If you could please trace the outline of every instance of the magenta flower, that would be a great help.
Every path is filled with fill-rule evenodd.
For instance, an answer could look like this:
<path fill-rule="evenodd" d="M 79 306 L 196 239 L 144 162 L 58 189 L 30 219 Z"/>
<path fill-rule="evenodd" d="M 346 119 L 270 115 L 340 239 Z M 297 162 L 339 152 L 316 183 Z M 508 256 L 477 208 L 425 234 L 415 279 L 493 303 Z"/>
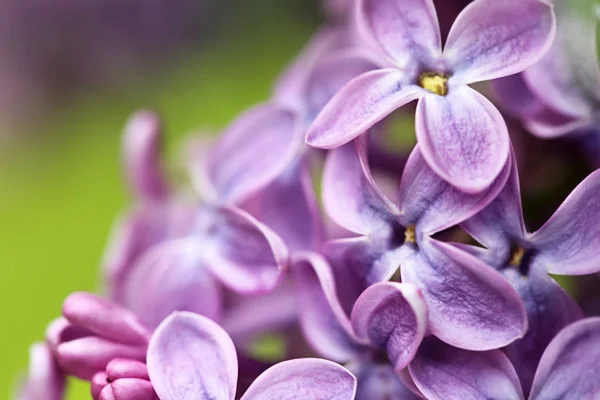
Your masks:
<path fill-rule="evenodd" d="M 555 24 L 552 7 L 543 0 L 476 0 L 465 8 L 456 20 L 448 36 L 443 51 L 435 9 L 431 0 L 361 0 L 358 4 L 358 27 L 389 63 L 385 68 L 366 73 L 354 79 L 338 92 L 317 118 L 305 137 L 308 144 L 322 148 L 335 148 L 353 139 L 406 103 L 418 98 L 416 125 L 416 135 L 421 145 L 423 156 L 432 169 L 444 179 L 464 191 L 477 192 L 489 187 L 504 167 L 509 154 L 509 140 L 505 123 L 497 109 L 483 96 L 466 85 L 473 83 L 498 78 L 519 72 L 532 65 L 542 57 L 550 45 L 554 36 Z"/>
<path fill-rule="evenodd" d="M 238 374 L 238 363 L 235 347 L 228 335 L 220 326 L 208 319 L 197 314 L 181 312 L 172 315 L 161 324 L 152 336 L 148 350 L 147 363 L 150 380 L 156 392 L 161 400 L 196 400 L 201 399 L 232 400 L 236 398 L 236 389 Z M 324 398 L 336 400 L 353 400 L 356 389 L 356 378 L 344 368 L 330 361 L 318 359 L 296 359 L 282 362 L 272 367 L 259 376 L 240 399 L 260 399 L 269 400 L 282 399 L 297 400 Z"/>
<path fill-rule="evenodd" d="M 154 400 L 159 400 L 149 379 L 147 367 L 144 362 L 127 359 L 118 358 L 109 362 L 106 367 L 106 370 L 95 374 L 91 381 L 91 392 L 93 400 L 131 400 L 135 399 Z"/>

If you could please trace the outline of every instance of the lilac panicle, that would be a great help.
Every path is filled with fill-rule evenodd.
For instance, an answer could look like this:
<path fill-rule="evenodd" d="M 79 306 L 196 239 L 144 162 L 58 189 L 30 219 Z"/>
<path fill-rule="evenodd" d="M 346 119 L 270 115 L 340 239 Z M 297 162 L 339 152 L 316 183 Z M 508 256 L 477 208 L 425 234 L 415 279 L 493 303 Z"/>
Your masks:
<path fill-rule="evenodd" d="M 393 202 L 383 195 L 371 176 L 365 153 L 365 141 L 361 138 L 330 153 L 326 162 L 323 180 L 323 203 L 328 214 L 338 224 L 359 236 L 330 242 L 325 250 L 336 267 L 336 273 L 344 274 L 343 282 L 355 281 L 354 289 L 348 285 L 345 289 L 347 301 L 351 304 L 367 285 L 390 279 L 401 265 L 402 281 L 417 285 L 429 306 L 429 327 L 432 333 L 454 346 L 474 350 L 482 350 L 501 347 L 522 336 L 526 329 L 525 311 L 518 295 L 500 274 L 476 258 L 431 237 L 434 234 L 468 219 L 486 206 L 497 196 L 507 179 L 510 165 L 506 165 L 503 172 L 487 190 L 476 194 L 463 193 L 437 176 L 425 162 L 418 145 L 409 158 L 402 177 L 397 202 Z"/>
<path fill-rule="evenodd" d="M 543 0 L 512 0 L 499 2 L 492 0 L 476 0 L 466 7 L 457 18 L 449 34 L 442 53 L 440 30 L 432 0 L 363 0 L 358 2 L 358 28 L 388 62 L 380 69 L 360 75 L 342 88 L 323 110 L 307 134 L 306 139 L 310 145 L 323 148 L 335 148 L 353 139 L 406 103 L 418 99 L 416 125 L 416 134 L 422 148 L 423 156 L 433 170 L 456 187 L 469 192 L 478 192 L 488 187 L 501 172 L 509 155 L 509 140 L 505 123 L 497 109 L 484 97 L 467 86 L 471 83 L 499 78 L 519 72 L 532 65 L 542 57 L 550 45 L 554 36 L 555 24 L 552 7 Z"/>
<path fill-rule="evenodd" d="M 238 375 L 238 365 L 235 347 L 226 332 L 217 324 L 202 316 L 187 312 L 178 312 L 165 319 L 152 336 L 149 347 L 147 361 L 150 380 L 159 397 L 165 399 L 193 400 L 208 398 L 220 400 L 233 400 L 236 395 L 236 387 Z M 242 397 L 242 399 L 303 399 L 310 398 L 353 399 L 356 389 L 356 380 L 352 374 L 342 367 L 332 362 L 318 359 L 299 359 L 282 362 L 272 367 L 259 376 Z"/>

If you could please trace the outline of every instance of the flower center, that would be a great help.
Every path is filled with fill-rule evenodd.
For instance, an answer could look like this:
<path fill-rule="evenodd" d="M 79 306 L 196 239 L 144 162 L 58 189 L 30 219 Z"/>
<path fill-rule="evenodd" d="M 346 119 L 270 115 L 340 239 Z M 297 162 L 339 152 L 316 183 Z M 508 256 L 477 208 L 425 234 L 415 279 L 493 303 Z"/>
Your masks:
<path fill-rule="evenodd" d="M 419 78 L 419 85 L 426 90 L 432 93 L 442 96 L 446 95 L 448 91 L 447 83 L 449 76 L 448 74 L 428 72 L 422 72 Z"/>
<path fill-rule="evenodd" d="M 414 244 L 416 242 L 415 233 L 415 224 L 413 223 L 408 226 L 405 231 L 405 243 L 410 243 Z"/>
<path fill-rule="evenodd" d="M 527 249 L 519 245 L 517 245 L 512 248 L 510 257 L 508 261 L 508 266 L 516 269 L 524 276 L 528 276 L 530 267 L 533 259 L 536 254 L 536 250 L 531 248 Z"/>
<path fill-rule="evenodd" d="M 522 247 L 518 246 L 513 251 L 510 259 L 509 264 L 514 267 L 520 267 L 522 263 L 524 255 L 525 255 L 525 251 Z"/>

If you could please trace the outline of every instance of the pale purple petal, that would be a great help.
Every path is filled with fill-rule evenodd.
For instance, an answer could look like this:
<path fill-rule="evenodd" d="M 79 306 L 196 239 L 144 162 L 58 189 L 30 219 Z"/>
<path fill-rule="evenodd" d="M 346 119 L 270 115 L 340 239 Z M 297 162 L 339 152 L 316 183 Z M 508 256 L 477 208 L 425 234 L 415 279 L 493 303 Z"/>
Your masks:
<path fill-rule="evenodd" d="M 63 303 L 62 312 L 64 316 L 71 322 L 107 339 L 126 344 L 141 345 L 145 345 L 150 337 L 150 333 L 143 325 L 136 315 L 130 311 L 121 307 L 110 301 L 90 293 L 78 292 L 68 296 Z"/>
<path fill-rule="evenodd" d="M 192 186 L 197 194 L 204 200 L 208 202 L 219 202 L 219 194 L 208 174 L 207 164 L 210 153 L 215 146 L 215 136 L 214 132 L 200 132 L 195 134 L 191 138 L 187 139 L 183 145 L 183 154 L 185 170 Z"/>
<path fill-rule="evenodd" d="M 387 352 L 388 357 L 395 370 L 399 371 L 406 367 L 414 356 L 426 332 L 427 316 L 427 307 L 423 298 L 416 287 L 409 284 L 385 282 L 373 285 L 366 289 L 357 300 L 352 311 L 351 319 L 353 329 L 358 337 L 370 343 L 373 347 Z"/>
<path fill-rule="evenodd" d="M 444 341 L 454 346 L 471 350 L 487 350 L 505 346 L 524 335 L 527 328 L 527 320 L 524 306 L 518 294 L 501 274 L 475 257 L 451 245 L 427 237 L 419 244 L 420 252 L 402 264 L 401 269 L 403 282 L 412 283 L 420 289 L 429 309 L 429 328 L 432 333 Z"/>
<path fill-rule="evenodd" d="M 594 118 L 590 117 L 574 119 L 555 112 L 546 107 L 542 109 L 536 114 L 526 119 L 523 123 L 527 130 L 536 136 L 545 139 L 550 139 L 569 134 L 576 134 L 594 124 Z"/>
<path fill-rule="evenodd" d="M 422 344 L 414 360 L 409 366 L 410 373 L 416 384 L 426 397 L 431 400 L 466 399 L 524 399 L 516 372 L 507 357 L 499 350 L 476 352 L 454 348 L 433 338 L 428 338 Z"/>
<path fill-rule="evenodd" d="M 29 369 L 27 378 L 23 386 L 20 391 L 19 400 L 61 400 L 64 398 L 66 378 L 60 369 L 49 346 L 42 343 L 37 343 L 31 346 L 29 356 Z"/>
<path fill-rule="evenodd" d="M 150 111 L 139 111 L 132 116 L 126 126 L 123 141 L 123 156 L 124 168 L 131 188 L 136 196 L 144 200 L 160 201 L 166 199 L 169 193 L 169 188 L 161 163 L 161 140 L 162 128 L 161 123 L 157 115 Z"/>
<path fill-rule="evenodd" d="M 534 64 L 547 52 L 555 35 L 556 23 L 552 5 L 544 0 L 476 0 L 469 5 L 459 14 L 450 31 L 444 49 L 444 55 L 450 62 L 458 79 L 465 83 L 494 79 L 514 74 L 522 71 Z"/>
<path fill-rule="evenodd" d="M 360 0 L 358 4 L 358 10 L 357 19 L 360 32 L 379 45 L 382 51 L 398 65 L 403 68 L 408 64 L 438 58 L 441 53 L 441 36 L 435 8 L 432 0 Z"/>
<path fill-rule="evenodd" d="M 94 334 L 87 329 L 77 325 L 73 324 L 63 317 L 59 317 L 51 322 L 47 327 L 46 332 L 46 343 L 50 346 L 51 350 L 55 352 L 59 344 L 84 337 L 92 336 Z"/>
<path fill-rule="evenodd" d="M 342 227 L 354 233 L 367 235 L 371 232 L 378 232 L 389 229 L 390 222 L 399 214 L 398 208 L 381 192 L 371 175 L 366 158 L 366 142 L 362 140 L 356 140 L 328 153 L 323 172 L 323 205 L 329 217 Z"/>
<path fill-rule="evenodd" d="M 150 379 L 158 396 L 162 399 L 195 400 L 206 399 L 231 400 L 235 398 L 238 369 L 236 351 L 233 343 L 227 334 L 219 325 L 204 317 L 188 312 L 178 312 L 165 319 L 153 334 L 148 350 L 147 363 Z"/>
<path fill-rule="evenodd" d="M 242 397 L 242 400 L 298 400 L 317 399 L 340 400 L 353 400 L 356 392 L 356 378 L 345 368 L 330 361 L 319 359 L 306 358 L 284 361 L 270 368 L 258 377 Z"/>
<path fill-rule="evenodd" d="M 471 218 L 460 225 L 476 240 L 488 248 L 500 251 L 500 249 L 509 250 L 511 245 L 521 240 L 525 240 L 526 232 L 523 219 L 518 172 L 515 153 L 512 151 L 510 173 L 508 180 L 500 193 L 491 204 Z"/>
<path fill-rule="evenodd" d="M 600 380 L 597 379 L 600 373 L 600 365 L 598 361 L 600 357 L 600 318 L 594 317 L 575 322 L 560 332 L 553 340 L 547 348 L 542 357 L 534 379 L 530 398 L 533 400 L 559 398 L 588 399 L 596 398 L 600 390 Z"/>
<path fill-rule="evenodd" d="M 285 169 L 296 153 L 301 143 L 298 133 L 299 128 L 297 115 L 291 110 L 278 105 L 262 104 L 251 109 L 236 119 L 222 135 L 209 155 L 207 162 L 207 174 L 218 193 L 221 201 L 232 204 L 238 204 L 268 184 L 274 179 Z"/>
<path fill-rule="evenodd" d="M 545 266 L 549 273 L 565 275 L 579 275 L 592 273 L 600 270 L 600 212 L 600 169 L 591 174 L 575 188 L 555 213 L 537 232 L 532 235 L 531 240 L 539 251 L 536 260 Z"/>
<path fill-rule="evenodd" d="M 106 377 L 112 381 L 119 379 L 129 378 L 133 378 L 149 380 L 148 372 L 146 364 L 140 361 L 127 359 L 118 358 L 109 362 L 106 368 Z"/>
<path fill-rule="evenodd" d="M 202 256 L 202 242 L 193 238 L 186 238 L 168 241 L 154 247 L 139 258 L 127 279 L 124 304 L 137 314 L 146 326 L 152 329 L 156 328 L 165 318 L 175 311 L 188 311 L 197 313 L 212 319 L 218 319 L 221 313 L 221 289 L 219 284 L 212 275 Z"/>
<path fill-rule="evenodd" d="M 438 176 L 428 165 L 422 152 L 422 145 L 417 145 L 413 150 L 408 160 L 403 173 L 398 196 L 398 206 L 404 219 L 411 223 L 416 223 L 416 232 L 430 235 L 455 225 L 471 217 L 484 208 L 498 195 L 504 186 L 510 172 L 510 161 L 508 161 L 499 175 L 487 189 L 478 193 L 466 194 Z"/>
<path fill-rule="evenodd" d="M 98 400 L 131 400 L 135 399 L 152 400 L 160 400 L 150 382 L 146 380 L 131 378 L 124 379 L 120 379 L 104 387 L 100 393 Z"/>
<path fill-rule="evenodd" d="M 203 211 L 199 222 L 198 233 L 202 243 L 201 253 L 203 258 L 212 272 L 223 284 L 240 293 L 251 293 L 268 292 L 276 286 L 287 267 L 288 259 L 288 251 L 283 241 L 271 229 L 240 209 L 223 207 Z"/>
<path fill-rule="evenodd" d="M 323 109 L 313 123 L 306 136 L 306 142 L 313 147 L 329 149 L 338 147 L 350 141 L 366 131 L 395 110 L 415 99 L 420 95 L 422 89 L 414 85 L 404 85 L 405 75 L 396 68 L 389 68 L 372 71 L 361 75 L 351 81 L 340 90 Z"/>
<path fill-rule="evenodd" d="M 473 193 L 482 191 L 491 185 L 503 168 L 509 155 L 510 142 L 506 124 L 500 113 L 493 104 L 482 95 L 467 86 L 450 87 L 447 96 L 439 96 L 435 94 L 427 94 L 420 99 L 417 106 L 416 123 L 416 134 L 424 157 L 433 170 L 444 179 L 463 191 Z"/>
<path fill-rule="evenodd" d="M 335 361 L 346 362 L 356 355 L 359 349 L 359 342 L 353 333 L 349 318 L 345 313 L 337 296 L 336 284 L 331 268 L 325 259 L 315 253 L 304 252 L 294 255 L 291 268 L 297 290 L 300 324 L 305 337 L 315 351 L 320 355 Z"/>
<path fill-rule="evenodd" d="M 371 364 L 363 368 L 357 374 L 358 385 L 357 388 L 356 399 L 360 400 L 364 399 L 375 400 L 390 400 L 394 399 L 407 400 L 415 400 L 424 398 L 415 394 L 402 382 L 394 371 L 391 366 Z"/>

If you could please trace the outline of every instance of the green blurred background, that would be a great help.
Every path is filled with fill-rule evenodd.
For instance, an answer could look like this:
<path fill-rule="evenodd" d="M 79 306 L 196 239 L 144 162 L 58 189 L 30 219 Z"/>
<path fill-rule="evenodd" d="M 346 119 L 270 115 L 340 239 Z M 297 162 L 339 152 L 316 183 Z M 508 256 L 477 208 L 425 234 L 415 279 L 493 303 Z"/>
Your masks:
<path fill-rule="evenodd" d="M 274 78 L 311 35 L 320 18 L 317 5 L 303 1 L 283 2 L 275 0 L 256 2 L 237 11 L 222 10 L 220 18 L 201 40 L 186 43 L 184 50 L 171 53 L 168 58 L 157 61 L 157 69 L 141 65 L 130 67 L 130 75 L 116 83 L 78 88 L 54 103 L 34 122 L 13 124 L 0 137 L 0 262 L 0 291 L 3 322 L 1 331 L 2 357 L 0 380 L 0 397 L 12 391 L 27 367 L 29 344 L 43 340 L 46 324 L 59 315 L 62 301 L 71 291 L 97 290 L 99 286 L 99 265 L 114 218 L 127 207 L 128 197 L 120 169 L 120 137 L 124 123 L 131 112 L 141 107 L 157 109 L 165 120 L 168 163 L 175 166 L 182 138 L 197 129 L 219 130 L 245 107 L 267 98 Z M 70 387 L 69 399 L 89 399 L 89 384 L 76 383 Z"/>

